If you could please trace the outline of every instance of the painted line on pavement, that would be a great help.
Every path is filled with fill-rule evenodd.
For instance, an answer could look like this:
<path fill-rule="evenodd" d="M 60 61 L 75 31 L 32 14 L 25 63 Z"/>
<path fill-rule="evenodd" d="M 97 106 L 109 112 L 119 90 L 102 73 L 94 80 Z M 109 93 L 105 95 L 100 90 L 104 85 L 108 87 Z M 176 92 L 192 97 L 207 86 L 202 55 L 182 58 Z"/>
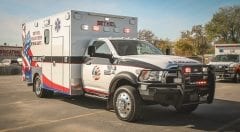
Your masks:
<path fill-rule="evenodd" d="M 81 115 L 69 117 L 68 118 L 64 118 L 56 120 L 49 121 L 41 123 L 38 123 L 30 125 L 23 126 L 12 128 L 0 130 L 0 132 L 1 132 L 16 131 L 21 129 L 35 127 L 37 126 L 48 125 L 51 123 L 55 123 L 67 120 L 69 120 L 83 117 L 90 116 L 92 115 L 102 113 L 107 111 L 103 110 L 101 111 L 99 111 L 91 113 Z"/>
<path fill-rule="evenodd" d="M 35 102 L 40 101 L 39 99 L 37 100 L 24 100 L 11 103 L 1 104 L 0 105 L 0 106 L 5 105 L 13 105 L 18 104 L 31 103 Z"/>

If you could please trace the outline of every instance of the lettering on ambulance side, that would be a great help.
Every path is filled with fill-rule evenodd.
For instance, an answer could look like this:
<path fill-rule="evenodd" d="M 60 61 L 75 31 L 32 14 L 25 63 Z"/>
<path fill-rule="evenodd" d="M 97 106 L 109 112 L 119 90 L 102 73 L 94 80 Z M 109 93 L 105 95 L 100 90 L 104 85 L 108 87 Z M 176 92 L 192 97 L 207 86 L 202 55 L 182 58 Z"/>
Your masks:
<path fill-rule="evenodd" d="M 107 70 L 104 70 L 104 75 L 108 75 L 115 74 L 116 68 L 116 66 L 111 65 L 107 65 Z"/>

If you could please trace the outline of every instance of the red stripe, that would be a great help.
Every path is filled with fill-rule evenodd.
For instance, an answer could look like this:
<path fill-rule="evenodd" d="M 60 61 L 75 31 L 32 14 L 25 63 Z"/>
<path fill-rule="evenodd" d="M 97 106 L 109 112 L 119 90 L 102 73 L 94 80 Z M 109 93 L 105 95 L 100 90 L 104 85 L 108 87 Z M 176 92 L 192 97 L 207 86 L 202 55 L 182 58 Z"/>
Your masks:
<path fill-rule="evenodd" d="M 31 66 L 38 67 L 38 65 L 36 61 L 32 61 Z"/>
<path fill-rule="evenodd" d="M 43 84 L 50 88 L 51 88 L 61 91 L 65 93 L 69 93 L 70 89 L 68 88 L 55 83 L 50 80 L 44 75 L 42 75 Z"/>
<path fill-rule="evenodd" d="M 28 55 L 31 56 L 33 56 L 31 49 L 28 50 Z"/>
<path fill-rule="evenodd" d="M 99 94 L 104 95 L 108 95 L 110 94 L 100 91 L 87 88 L 84 88 L 84 91 L 90 93 L 96 94 L 99 95 Z"/>

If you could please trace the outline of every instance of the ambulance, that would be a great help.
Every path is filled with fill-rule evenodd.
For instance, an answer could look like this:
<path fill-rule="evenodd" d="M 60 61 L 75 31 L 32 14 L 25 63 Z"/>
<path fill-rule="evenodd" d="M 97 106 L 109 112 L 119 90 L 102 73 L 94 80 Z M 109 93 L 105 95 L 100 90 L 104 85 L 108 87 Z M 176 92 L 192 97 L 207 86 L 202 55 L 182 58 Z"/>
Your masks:
<path fill-rule="evenodd" d="M 134 17 L 114 15 L 79 11 L 71 10 L 62 13 L 36 20 L 22 24 L 23 33 L 22 34 L 24 48 L 23 49 L 23 79 L 29 84 L 33 84 L 33 92 L 40 98 L 52 96 L 56 92 L 62 93 L 68 95 L 81 95 L 104 99 L 107 100 L 107 109 L 114 109 L 118 118 L 125 121 L 133 121 L 137 119 L 141 116 L 141 112 L 143 104 L 160 104 L 164 106 L 174 106 L 179 113 L 190 113 L 196 109 L 200 103 L 212 103 L 214 97 L 215 85 L 214 71 L 211 66 L 204 65 L 197 61 L 182 57 L 177 56 L 165 55 L 157 48 L 145 41 L 137 39 L 137 31 L 138 19 Z"/>
<path fill-rule="evenodd" d="M 215 44 L 215 56 L 209 64 L 210 65 L 212 65 L 215 69 L 216 80 L 231 80 L 237 83 L 239 83 L 240 81 L 240 44 Z"/>

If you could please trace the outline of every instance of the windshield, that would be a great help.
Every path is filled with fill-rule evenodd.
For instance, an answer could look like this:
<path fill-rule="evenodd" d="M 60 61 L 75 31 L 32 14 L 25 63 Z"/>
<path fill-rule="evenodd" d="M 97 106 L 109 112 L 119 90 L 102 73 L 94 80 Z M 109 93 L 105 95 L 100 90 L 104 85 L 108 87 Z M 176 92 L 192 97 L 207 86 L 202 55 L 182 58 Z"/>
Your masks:
<path fill-rule="evenodd" d="M 149 54 L 158 55 L 162 55 L 162 53 L 159 49 L 155 47 L 151 44 L 143 41 L 135 40 L 110 40 L 118 54 L 118 55 L 122 56 L 131 55 L 138 55 Z"/>
<path fill-rule="evenodd" d="M 218 55 L 214 57 L 213 61 L 216 62 L 239 62 L 239 55 Z"/>

